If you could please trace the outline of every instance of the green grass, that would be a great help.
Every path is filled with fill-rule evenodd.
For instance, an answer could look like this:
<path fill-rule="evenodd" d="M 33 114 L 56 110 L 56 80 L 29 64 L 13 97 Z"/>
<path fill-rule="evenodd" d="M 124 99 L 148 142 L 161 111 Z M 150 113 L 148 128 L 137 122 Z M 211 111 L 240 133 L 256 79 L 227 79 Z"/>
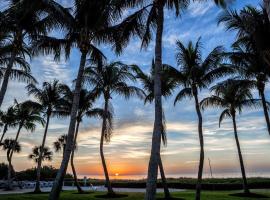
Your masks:
<path fill-rule="evenodd" d="M 202 195 L 202 200 L 256 200 L 260 198 L 254 197 L 255 198 L 240 197 L 232 196 L 229 194 L 234 194 L 238 192 L 236 191 L 231 191 L 227 192 L 203 192 Z M 59 199 L 66 200 L 97 200 L 102 198 L 95 198 L 96 195 L 101 195 L 105 193 L 98 192 L 87 194 L 77 194 L 76 195 L 74 191 L 71 191 L 67 192 L 62 192 L 61 194 L 61 198 Z M 15 194 L 13 195 L 0 195 L 0 199 L 3 200 L 46 200 L 48 196 L 48 194 Z M 186 200 L 193 200 L 194 198 L 194 191 L 186 191 L 184 192 L 171 193 L 173 197 L 177 197 Z M 125 193 L 129 196 L 128 197 L 120 198 L 113 198 L 116 200 L 143 200 L 144 194 L 142 193 Z M 268 199 L 270 200 L 270 191 L 268 190 L 254 190 L 251 192 L 258 194 L 264 195 L 268 197 L 262 198 L 259 199 Z M 162 197 L 164 195 L 160 194 L 159 193 L 158 197 Z"/>

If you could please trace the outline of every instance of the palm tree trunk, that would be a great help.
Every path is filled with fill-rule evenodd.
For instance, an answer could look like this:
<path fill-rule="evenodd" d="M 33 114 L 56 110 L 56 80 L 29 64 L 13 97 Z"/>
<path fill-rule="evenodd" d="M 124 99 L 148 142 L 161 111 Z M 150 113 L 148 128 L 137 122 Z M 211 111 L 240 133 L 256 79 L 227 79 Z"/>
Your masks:
<path fill-rule="evenodd" d="M 0 92 L 0 106 L 1 108 L 4 98 L 5 94 L 7 90 L 9 78 L 12 71 L 12 68 L 15 60 L 16 54 L 14 50 L 11 55 L 11 57 L 6 69 L 3 80 Z"/>
<path fill-rule="evenodd" d="M 270 20 L 270 0 L 264 0 L 264 6 L 267 12 L 269 20 Z"/>
<path fill-rule="evenodd" d="M 84 192 L 80 186 L 77 178 L 76 170 L 74 164 L 74 160 L 75 146 L 78 134 L 80 122 L 78 121 L 77 120 L 76 130 L 74 140 L 74 146 L 71 156 L 71 166 L 74 178 L 75 184 L 76 188 L 77 186 L 78 193 L 82 193 Z"/>
<path fill-rule="evenodd" d="M 79 105 L 80 94 L 83 76 L 86 61 L 87 51 L 82 51 L 80 64 L 78 74 L 76 79 L 76 83 L 75 87 L 73 100 L 71 112 L 70 117 L 70 121 L 67 139 L 67 142 L 65 151 L 64 156 L 61 163 L 60 169 L 59 169 L 52 188 L 51 192 L 49 196 L 49 200 L 55 200 L 59 199 L 60 192 L 62 188 L 62 185 L 67 168 L 72 150 L 73 150 L 74 136 L 78 109 Z"/>
<path fill-rule="evenodd" d="M 261 91 L 259 92 L 262 99 L 263 109 L 266 122 L 269 135 L 270 135 L 270 122 L 269 117 L 268 110 L 265 97 L 264 91 Z"/>
<path fill-rule="evenodd" d="M 158 5 L 157 28 L 156 35 L 155 58 L 155 63 L 154 84 L 154 88 L 155 110 L 155 119 L 152 140 L 151 154 L 148 169 L 148 175 L 146 187 L 146 191 L 145 200 L 155 200 L 157 179 L 158 171 L 158 165 L 160 157 L 160 150 L 161 136 L 163 127 L 162 118 L 162 106 L 161 83 L 161 78 L 160 74 L 162 66 L 162 37 L 163 33 L 164 13 L 164 2 L 159 1 Z"/>
<path fill-rule="evenodd" d="M 104 114 L 105 113 L 103 117 L 102 127 L 100 143 L 100 154 L 102 162 L 102 164 L 106 181 L 107 191 L 108 189 L 108 195 L 114 195 L 114 192 L 110 181 L 109 176 L 105 159 L 103 149 L 104 140 L 106 128 L 106 116 L 108 112 L 108 100 L 105 96 Z"/>
<path fill-rule="evenodd" d="M 5 124 L 4 126 L 2 135 L 0 140 L 0 144 L 1 144 L 7 131 L 7 125 Z"/>
<path fill-rule="evenodd" d="M 43 153 L 46 139 L 48 128 L 50 120 L 50 114 L 47 114 L 47 119 L 44 133 L 43 138 L 42 144 L 41 146 L 39 158 L 38 157 L 37 173 L 36 183 L 34 193 L 41 193 L 40 184 L 41 169 Z"/>
<path fill-rule="evenodd" d="M 242 155 L 239 141 L 237 132 L 237 128 L 236 123 L 235 114 L 232 113 L 233 125 L 234 129 L 234 133 L 237 147 L 238 153 L 240 164 L 241 170 L 243 181 L 243 185 L 244 193 L 248 194 L 249 192 L 246 176 L 244 164 Z"/>
<path fill-rule="evenodd" d="M 161 177 L 164 190 L 165 198 L 165 199 L 169 199 L 171 198 L 167 182 L 163 166 L 162 161 L 160 156 L 159 163 L 159 168 Z"/>
<path fill-rule="evenodd" d="M 202 116 L 201 112 L 198 97 L 197 90 L 196 88 L 194 92 L 193 92 L 195 100 L 197 116 L 198 116 L 198 129 L 200 145 L 200 158 L 199 163 L 198 176 L 196 188 L 196 195 L 195 199 L 198 200 L 200 200 L 201 194 L 201 188 L 202 178 L 204 163 L 204 141 L 203 137 L 202 122 Z"/>
<path fill-rule="evenodd" d="M 11 190 L 12 188 L 12 181 L 11 174 L 13 166 L 12 168 L 12 162 L 11 164 L 12 160 L 13 152 L 14 152 L 16 145 L 16 141 L 17 143 L 18 139 L 22 126 L 21 124 L 20 124 L 16 135 L 12 149 L 9 156 L 9 160 L 8 173 L 8 190 Z"/>
<path fill-rule="evenodd" d="M 12 167 L 13 169 L 10 157 L 8 155 L 8 182 L 6 190 L 12 190 L 12 176 L 11 178 L 12 174 L 11 175 L 12 172 Z"/>

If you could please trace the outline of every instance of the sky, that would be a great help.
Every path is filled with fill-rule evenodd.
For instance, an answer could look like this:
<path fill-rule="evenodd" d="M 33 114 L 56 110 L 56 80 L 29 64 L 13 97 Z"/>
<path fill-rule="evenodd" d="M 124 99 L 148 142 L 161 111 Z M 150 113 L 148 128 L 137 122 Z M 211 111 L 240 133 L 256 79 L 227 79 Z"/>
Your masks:
<path fill-rule="evenodd" d="M 148 161 L 150 156 L 154 109 L 153 105 L 144 105 L 142 100 L 135 98 L 126 100 L 118 96 L 113 96 L 112 102 L 114 109 L 114 125 L 113 136 L 110 143 L 105 144 L 104 150 L 109 172 L 111 178 L 145 178 L 147 174 Z M 203 47 L 203 56 L 207 55 L 215 46 L 223 45 L 228 51 L 235 37 L 235 33 L 226 30 L 222 24 L 217 25 L 217 18 L 222 10 L 209 1 L 202 3 L 191 3 L 187 10 L 182 13 L 181 17 L 177 18 L 171 13 L 165 12 L 165 23 L 163 41 L 163 62 L 177 68 L 175 59 L 176 39 L 186 43 L 191 40 L 195 42 L 201 35 Z M 162 100 L 166 117 L 168 143 L 166 147 L 162 147 L 161 151 L 164 168 L 168 177 L 195 177 L 198 169 L 199 143 L 197 129 L 197 118 L 193 99 L 183 101 L 174 106 L 173 101 L 178 88 L 172 97 Z M 203 112 L 203 127 L 205 143 L 205 160 L 204 177 L 210 177 L 208 158 L 211 162 L 214 177 L 240 176 L 240 169 L 231 119 L 225 120 L 221 127 L 218 126 L 218 120 L 221 110 L 215 109 L 208 109 Z M 270 137 L 267 131 L 262 109 L 256 110 L 245 110 L 237 119 L 240 142 L 248 176 L 270 176 L 270 162 L 269 158 L 270 150 Z M 80 177 L 86 176 L 92 178 L 103 178 L 101 160 L 99 154 L 99 144 L 101 128 L 101 121 L 93 119 L 84 119 L 79 131 L 78 144 L 75 160 L 77 170 Z M 76 76 L 80 55 L 77 50 L 73 49 L 69 60 L 54 61 L 52 55 L 36 57 L 31 61 L 32 72 L 40 84 L 44 81 L 51 81 L 57 78 L 62 82 L 70 85 Z M 127 64 L 138 64 L 145 72 L 149 72 L 154 52 L 154 43 L 152 42 L 146 50 L 140 50 L 140 42 L 139 38 L 134 38 L 120 56 L 115 56 L 109 45 L 99 46 L 110 61 L 121 61 Z M 32 134 L 23 129 L 18 140 L 22 146 L 22 153 L 14 155 L 13 163 L 16 170 L 21 170 L 35 166 L 34 162 L 27 158 L 34 146 L 41 144 L 44 128 L 39 126 Z M 33 97 L 28 96 L 24 83 L 10 82 L 3 106 L 5 108 L 12 104 L 15 97 L 20 102 Z M 69 119 L 61 119 L 53 118 L 49 126 L 47 144 L 53 151 L 52 144 L 60 135 L 67 133 Z M 261 0 L 237 0 L 231 5 L 231 9 L 240 9 L 246 5 L 260 6 Z M 62 153 L 54 153 L 53 161 L 44 163 L 59 168 Z M 209 91 L 203 90 L 199 95 L 200 100 L 209 95 Z M 14 137 L 16 130 L 10 129 L 7 134 L 8 139 Z M 0 151 L 0 162 L 6 162 L 5 152 Z M 104 104 L 100 98 L 96 103 L 96 107 L 100 107 Z M 64 0 L 60 2 L 66 6 L 70 6 L 69 1 Z M 267 86 L 266 95 L 269 99 L 269 86 Z M 257 97 L 257 91 L 253 92 Z M 116 172 L 120 176 L 115 176 Z"/>

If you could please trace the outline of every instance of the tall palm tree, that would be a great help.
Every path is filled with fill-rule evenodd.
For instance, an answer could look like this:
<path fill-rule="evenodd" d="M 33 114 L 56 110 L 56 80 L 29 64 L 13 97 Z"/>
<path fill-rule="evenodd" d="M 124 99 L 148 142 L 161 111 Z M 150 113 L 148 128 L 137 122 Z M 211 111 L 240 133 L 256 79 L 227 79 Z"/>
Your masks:
<path fill-rule="evenodd" d="M 203 172 L 204 160 L 204 144 L 202 124 L 203 124 L 203 120 L 199 103 L 199 91 L 203 89 L 208 87 L 212 82 L 218 78 L 223 76 L 232 71 L 230 67 L 222 64 L 224 51 L 223 47 L 219 46 L 215 48 L 207 55 L 205 59 L 202 58 L 202 48 L 200 38 L 199 38 L 195 45 L 190 41 L 186 46 L 181 42 L 177 40 L 177 51 L 176 55 L 177 63 L 180 67 L 180 71 L 174 75 L 179 84 L 183 88 L 177 95 L 175 99 L 174 104 L 186 97 L 190 98 L 194 98 L 195 102 L 195 107 L 198 119 L 198 130 L 200 145 L 200 154 L 198 174 L 198 178 L 196 188 L 196 199 L 200 199 L 202 176 Z"/>
<path fill-rule="evenodd" d="M 270 62 L 266 62 L 270 60 L 270 41 L 269 37 L 270 31 L 270 22 L 267 17 L 265 13 L 265 9 L 259 9 L 248 6 L 242 9 L 239 13 L 236 11 L 227 11 L 220 16 L 219 22 L 223 22 L 229 30 L 238 30 L 238 36 L 235 43 L 233 45 L 233 52 L 228 53 L 232 61 L 236 66 L 236 70 L 243 78 L 252 80 L 256 86 L 260 96 L 262 100 L 264 113 L 265 118 L 269 135 L 270 135 L 270 124 L 269 115 L 266 103 L 265 94 L 265 84 L 268 82 L 270 73 Z"/>
<path fill-rule="evenodd" d="M 7 110 L 6 112 L 0 112 L 0 120 L 3 125 L 3 130 L 2 135 L 0 140 L 0 144 L 1 144 L 3 140 L 8 129 L 8 128 L 12 128 L 16 126 L 16 121 L 17 123 L 15 113 L 14 106 L 10 106 Z"/>
<path fill-rule="evenodd" d="M 93 91 L 98 95 L 102 95 L 104 102 L 103 114 L 102 119 L 103 120 L 102 125 L 101 135 L 100 142 L 100 154 L 105 177 L 106 179 L 106 184 L 108 191 L 109 196 L 114 194 L 110 181 L 106 163 L 103 150 L 103 146 L 104 140 L 109 143 L 112 133 L 112 120 L 113 108 L 110 102 L 114 95 L 118 95 L 123 96 L 126 98 L 130 98 L 133 94 L 143 98 L 144 94 L 142 90 L 134 86 L 130 86 L 127 82 L 129 81 L 134 82 L 136 78 L 131 71 L 131 67 L 120 62 L 113 62 L 111 63 L 104 63 L 102 66 L 98 65 L 87 67 L 84 74 L 84 80 L 88 83 L 94 88 Z"/>
<path fill-rule="evenodd" d="M 43 114 L 46 119 L 46 123 L 42 142 L 40 151 L 40 155 L 43 155 L 43 148 L 45 145 L 48 130 L 50 119 L 53 116 L 58 116 L 59 114 L 60 107 L 62 106 L 63 102 L 61 95 L 63 85 L 58 82 L 60 81 L 55 80 L 51 83 L 47 82 L 43 82 L 42 88 L 39 88 L 35 85 L 31 84 L 27 86 L 28 94 L 34 96 L 40 105 Z M 34 192 L 36 193 L 40 193 L 41 192 L 40 187 L 40 177 L 42 161 L 42 157 L 40 157 L 37 167 L 37 176 L 35 188 Z"/>
<path fill-rule="evenodd" d="M 59 198 L 63 180 L 68 164 L 71 153 L 73 149 L 73 144 L 76 122 L 77 112 L 79 105 L 79 99 L 85 65 L 87 56 L 93 61 L 102 60 L 104 57 L 101 51 L 95 46 L 101 43 L 106 43 L 113 44 L 113 46 L 119 54 L 123 46 L 127 44 L 127 41 L 131 35 L 139 29 L 131 28 L 128 26 L 129 19 L 123 20 L 123 22 L 119 22 L 126 7 L 130 5 L 130 1 L 112 1 L 108 2 L 107 0 L 91 1 L 86 0 L 76 1 L 75 0 L 71 2 L 74 4 L 72 15 L 65 17 L 66 21 L 68 22 L 64 30 L 66 30 L 64 38 L 59 39 L 50 37 L 39 37 L 37 43 L 35 44 L 37 52 L 43 52 L 44 54 L 51 53 L 55 53 L 55 58 L 59 58 L 61 54 L 61 50 L 65 50 L 67 58 L 72 47 L 76 47 L 80 52 L 80 63 L 76 80 L 69 126 L 67 146 L 65 155 L 63 159 L 52 189 L 49 199 L 54 200 Z M 125 37 L 120 37 L 119 30 L 125 32 Z"/>
<path fill-rule="evenodd" d="M 13 67 L 17 58 L 21 58 L 21 61 L 27 56 L 31 58 L 32 54 L 28 41 L 31 41 L 36 38 L 36 35 L 40 34 L 45 35 L 54 27 L 60 25 L 60 16 L 63 16 L 66 11 L 63 7 L 62 9 L 59 4 L 52 0 L 31 1 L 29 0 L 8 0 L 9 7 L 3 11 L 2 16 L 0 20 L 0 25 L 3 32 L 8 34 L 9 38 L 8 43 L 4 49 L 9 57 L 8 63 L 5 71 L 0 92 L 0 106 L 2 105 L 5 94 L 7 90 L 8 82 L 10 78 Z"/>
<path fill-rule="evenodd" d="M 36 103 L 31 101 L 27 101 L 20 103 L 18 103 L 15 99 L 15 108 L 14 106 L 15 112 L 15 117 L 16 115 L 18 129 L 15 138 L 15 143 L 18 141 L 19 136 L 22 129 L 23 128 L 27 130 L 32 132 L 34 131 L 36 127 L 36 123 L 44 124 L 44 120 L 40 115 L 41 108 L 39 104 Z M 9 188 L 11 188 L 12 181 L 11 178 L 11 171 L 12 167 L 9 163 L 8 180 Z M 14 146 L 14 147 L 10 153 L 10 157 L 9 158 L 11 163 L 13 152 L 15 149 L 15 144 Z"/>
<path fill-rule="evenodd" d="M 42 161 L 47 160 L 47 161 L 51 161 L 52 159 L 53 154 L 52 151 L 50 151 L 49 147 L 36 146 L 32 149 L 32 152 L 29 156 L 28 155 L 29 159 L 33 160 L 37 165 L 41 156 L 42 160 Z M 44 150 L 41 151 L 41 149 L 42 149 Z M 42 155 L 41 154 L 42 151 Z"/>
<path fill-rule="evenodd" d="M 79 131 L 79 127 L 81 122 L 82 122 L 84 117 L 102 117 L 103 113 L 103 109 L 99 108 L 93 108 L 93 104 L 95 101 L 97 97 L 93 92 L 90 92 L 85 89 L 82 89 L 80 95 L 79 109 L 78 110 L 76 125 L 74 140 L 75 145 L 76 144 Z M 74 178 L 75 184 L 79 193 L 83 193 L 84 192 L 80 186 L 79 181 L 78 183 L 77 175 L 74 163 L 74 160 L 75 148 L 74 148 L 71 155 L 71 161 L 70 161 L 73 174 Z M 64 100 L 66 100 L 67 104 L 67 108 L 64 110 L 71 110 L 72 102 L 74 93 L 73 92 L 67 85 L 64 90 Z M 59 146 L 58 144 L 57 147 Z"/>
<path fill-rule="evenodd" d="M 142 46 L 146 47 L 152 39 L 152 32 L 155 32 L 155 69 L 154 88 L 155 110 L 155 117 L 153 134 L 152 139 L 151 154 L 148 169 L 147 187 L 146 190 L 145 200 L 155 199 L 156 191 L 157 176 L 158 172 L 158 166 L 160 154 L 160 146 L 162 131 L 162 103 L 161 84 L 161 80 L 160 73 L 162 69 L 162 41 L 164 25 L 164 11 L 166 7 L 169 10 L 175 10 L 176 15 L 178 16 L 181 10 L 186 9 L 190 2 L 189 0 L 152 0 L 151 3 L 141 9 L 130 16 L 130 21 L 136 22 L 144 26 L 144 31 L 138 35 L 142 38 Z M 225 0 L 214 0 L 215 3 L 222 6 L 225 6 Z M 142 1 L 137 1 L 133 1 L 136 3 L 142 3 Z M 144 2 L 149 3 L 149 1 L 143 1 Z"/>
<path fill-rule="evenodd" d="M 228 117 L 232 118 L 234 132 L 238 153 L 243 181 L 243 188 L 245 193 L 249 193 L 248 185 L 247 182 L 245 169 L 240 145 L 238 137 L 236 119 L 236 112 L 241 113 L 244 107 L 250 108 L 251 106 L 256 107 L 261 105 L 260 100 L 255 99 L 254 100 L 250 89 L 249 82 L 250 81 L 229 79 L 229 80 L 219 83 L 211 88 L 212 91 L 214 91 L 214 95 L 211 96 L 204 99 L 200 103 L 203 109 L 206 107 L 210 107 L 222 108 L 224 109 L 221 114 L 219 120 L 219 126 L 224 118 Z"/>
<path fill-rule="evenodd" d="M 136 78 L 139 79 L 143 86 L 143 90 L 147 92 L 144 102 L 147 103 L 147 102 L 152 103 L 154 100 L 154 74 L 155 64 L 153 59 L 150 74 L 147 74 L 142 71 L 138 66 L 133 66 L 133 70 L 134 70 L 136 74 Z M 176 80 L 169 75 L 174 73 L 176 69 L 168 65 L 164 64 L 162 65 L 161 84 L 161 90 L 162 96 L 166 98 L 167 97 L 171 96 L 174 89 L 176 85 Z M 163 166 L 161 158 L 160 157 L 160 161 L 159 164 L 158 164 L 163 184 L 165 197 L 166 199 L 170 199 L 170 193 L 168 188 L 164 170 L 163 171 Z M 165 124 L 164 124 L 161 138 L 163 142 L 164 145 L 168 144 L 167 143 L 167 139 L 166 135 Z M 165 123 L 165 119 L 163 119 L 163 123 Z M 165 118 L 165 115 L 162 116 Z"/>
<path fill-rule="evenodd" d="M 10 172 L 7 173 L 11 173 L 10 174 L 14 172 L 14 170 L 12 164 L 11 156 L 11 152 L 20 153 L 21 151 L 21 146 L 18 141 L 16 141 L 13 139 L 5 139 L 2 145 L 2 149 L 5 151 L 7 151 L 7 159 Z M 12 188 L 10 184 L 8 184 L 7 187 L 8 190 L 11 190 Z"/>

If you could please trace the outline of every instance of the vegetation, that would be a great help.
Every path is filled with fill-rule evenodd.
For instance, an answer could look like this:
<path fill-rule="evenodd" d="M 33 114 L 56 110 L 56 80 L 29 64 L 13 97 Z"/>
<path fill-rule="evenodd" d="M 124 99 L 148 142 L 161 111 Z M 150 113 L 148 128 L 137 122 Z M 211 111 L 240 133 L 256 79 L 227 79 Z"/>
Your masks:
<path fill-rule="evenodd" d="M 113 132 L 113 111 L 112 100 L 116 95 L 127 99 L 136 96 L 148 103 L 154 102 L 154 125 L 147 179 L 141 182 L 146 188 L 145 200 L 154 200 L 159 182 L 157 178 L 159 168 L 166 198 L 169 199 L 171 195 L 167 187 L 179 179 L 167 182 L 160 154 L 161 142 L 166 143 L 165 116 L 163 111 L 162 100 L 172 96 L 177 88 L 178 92 L 175 98 L 175 104 L 186 97 L 193 98 L 198 119 L 198 131 L 200 147 L 199 169 L 197 179 L 188 180 L 191 188 L 196 183 L 195 199 L 224 199 L 230 194 L 226 192 L 200 194 L 207 183 L 224 180 L 202 180 L 204 157 L 203 118 L 202 110 L 209 106 L 223 109 L 219 119 L 220 124 L 226 116 L 232 119 L 234 134 L 239 158 L 244 195 L 250 195 L 237 129 L 236 115 L 244 110 L 253 107 L 262 109 L 267 127 L 270 135 L 269 105 L 265 89 L 270 77 L 270 17 L 269 0 L 265 0 L 262 8 L 244 7 L 240 12 L 226 9 L 227 0 L 214 0 L 215 4 L 225 9 L 216 21 L 225 24 L 228 30 L 238 32 L 229 52 L 220 46 L 213 49 L 208 55 L 204 56 L 200 39 L 195 43 L 191 41 L 185 45 L 184 41 L 176 41 L 176 61 L 179 69 L 163 63 L 163 33 L 166 28 L 163 12 L 174 12 L 177 17 L 189 6 L 190 0 L 117 0 L 113 1 L 103 0 L 72 0 L 69 9 L 53 0 L 7 0 L 7 6 L 0 11 L 0 78 L 1 82 L 0 95 L 0 125 L 3 129 L 0 144 L 1 148 L 6 151 L 8 166 L 1 164 L 1 170 L 7 171 L 8 189 L 12 189 L 12 180 L 19 177 L 14 171 L 12 164 L 13 154 L 21 152 L 20 135 L 23 129 L 34 133 L 37 124 L 45 125 L 41 145 L 34 147 L 29 158 L 34 160 L 38 167 L 23 172 L 20 176 L 29 179 L 29 174 L 36 173 L 36 184 L 35 193 L 40 193 L 40 180 L 50 177 L 54 179 L 54 184 L 49 196 L 42 194 L 34 196 L 21 195 L 20 198 L 30 198 L 55 200 L 60 198 L 60 193 L 69 162 L 70 162 L 78 192 L 83 194 L 75 169 L 74 157 L 80 125 L 85 117 L 99 117 L 102 122 L 99 148 L 107 189 L 106 197 L 116 197 L 112 185 L 120 183 L 111 182 L 108 171 L 103 148 L 104 142 L 109 142 Z M 64 55 L 67 60 L 74 49 L 80 52 L 80 63 L 78 63 L 78 72 L 71 89 L 57 80 L 45 82 L 40 87 L 31 73 L 31 58 L 40 55 L 44 56 L 53 54 L 57 62 Z M 125 64 L 120 61 L 110 62 L 98 47 L 103 44 L 119 56 L 133 37 L 140 37 L 142 48 L 147 48 L 152 40 L 155 39 L 152 65 L 150 73 L 146 73 L 138 66 Z M 70 121 L 67 134 L 62 135 L 53 144 L 56 153 L 62 151 L 62 160 L 59 170 L 49 167 L 42 167 L 42 160 L 52 160 L 52 152 L 45 146 L 51 118 L 56 117 L 69 117 Z M 27 83 L 28 94 L 34 97 L 34 101 L 28 100 L 20 103 L 16 101 L 4 111 L 3 103 L 10 79 Z M 172 195 L 189 199 L 194 198 L 193 192 L 186 192 Z M 17 130 L 14 140 L 6 137 L 11 128 Z M 200 101 L 200 92 L 209 90 L 210 96 Z M 143 194 L 129 194 L 129 199 L 143 199 Z M 64 192 L 62 198 L 76 198 L 69 192 Z M 103 108 L 94 107 L 98 100 L 102 100 Z M 259 99 L 254 98 L 253 89 L 258 91 Z M 11 199 L 19 197 L 15 195 L 3 197 Z M 142 84 L 143 90 L 138 87 L 138 80 Z M 79 195 L 75 197 L 84 200 L 85 196 Z M 88 198 L 95 199 L 94 194 L 89 194 Z M 60 36 L 55 36 L 54 32 L 61 32 Z M 229 199 L 240 199 L 231 195 Z M 125 182 L 120 184 L 130 184 Z"/>

